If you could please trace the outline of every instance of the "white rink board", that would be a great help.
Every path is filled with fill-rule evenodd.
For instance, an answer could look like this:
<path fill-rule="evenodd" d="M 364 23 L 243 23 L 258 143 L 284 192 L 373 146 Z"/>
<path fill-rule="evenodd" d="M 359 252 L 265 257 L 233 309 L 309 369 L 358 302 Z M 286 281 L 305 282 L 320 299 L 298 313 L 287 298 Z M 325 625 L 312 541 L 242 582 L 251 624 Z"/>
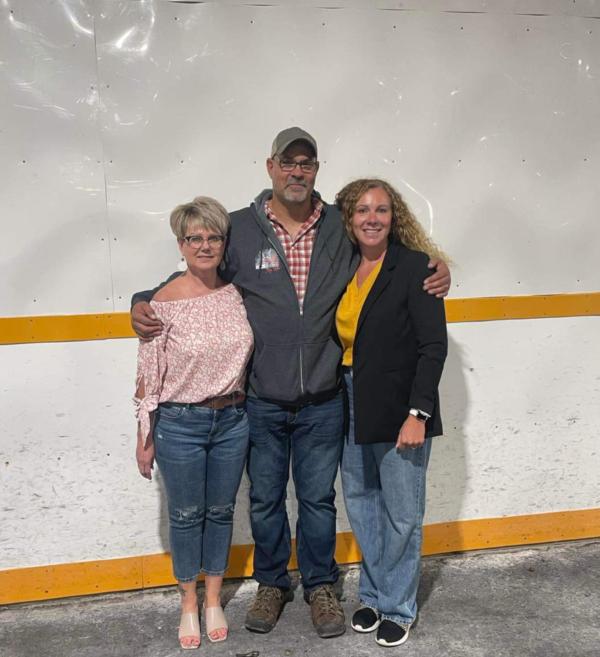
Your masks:
<path fill-rule="evenodd" d="M 403 2 L 403 11 L 380 11 L 367 2 L 335 3 L 337 10 L 286 2 L 279 6 L 245 6 L 241 4 L 70 0 L 44 3 L 22 0 L 2 9 L 0 75 L 6 90 L 0 103 L 0 120 L 12 129 L 0 132 L 2 191 L 0 315 L 56 314 L 126 310 L 131 292 L 152 285 L 173 270 L 179 258 L 166 221 L 171 207 L 200 193 L 216 196 L 232 209 L 246 204 L 268 183 L 263 164 L 275 131 L 290 124 L 301 124 L 318 136 L 322 164 L 318 187 L 329 200 L 346 181 L 360 175 L 382 175 L 398 185 L 425 225 L 456 262 L 454 296 L 471 296 L 579 292 L 599 289 L 597 195 L 600 155 L 597 122 L 600 111 L 600 32 L 597 2 L 517 2 L 491 8 L 484 2 Z M 388 10 L 398 3 L 377 3 Z"/>
<path fill-rule="evenodd" d="M 67 313 L 108 312 L 113 310 L 113 299 L 101 136 L 96 122 L 99 111 L 92 16 L 81 2 L 41 2 L 25 1 L 3 3 L 0 13 L 0 175 L 2 182 L 0 189 L 0 316 Z"/>
<path fill-rule="evenodd" d="M 2 490 L 2 512 L 0 540 L 0 569 L 161 553 L 168 549 L 165 500 L 158 477 L 150 484 L 138 474 L 134 457 L 134 423 L 131 397 L 134 381 L 136 340 L 117 340 L 81 343 L 25 345 L 3 349 L 0 377 L 5 424 L 0 440 L 0 486 Z M 571 318 L 450 325 L 450 350 L 441 390 L 446 437 L 435 439 L 428 479 L 427 523 L 600 507 L 600 454 L 597 437 L 600 425 L 599 318 Z M 251 543 L 248 516 L 248 482 L 244 479 L 238 498 L 234 527 L 234 544 Z M 338 531 L 350 530 L 338 485 Z M 294 528 L 295 504 L 289 503 Z"/>

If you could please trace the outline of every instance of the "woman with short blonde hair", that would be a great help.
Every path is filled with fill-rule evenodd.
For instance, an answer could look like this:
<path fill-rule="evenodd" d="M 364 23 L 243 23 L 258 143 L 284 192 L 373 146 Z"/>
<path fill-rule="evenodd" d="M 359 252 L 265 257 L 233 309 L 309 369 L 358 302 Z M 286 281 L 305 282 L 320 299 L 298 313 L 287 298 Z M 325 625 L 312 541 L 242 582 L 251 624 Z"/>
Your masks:
<path fill-rule="evenodd" d="M 213 642 L 225 640 L 229 629 L 220 603 L 220 593 L 230 549 L 235 501 L 247 453 L 248 427 L 244 401 L 245 370 L 253 348 L 253 336 L 239 291 L 231 284 L 227 284 L 219 277 L 218 269 L 223 257 L 229 226 L 229 216 L 221 204 L 209 197 L 197 197 L 193 201 L 176 207 L 170 215 L 170 224 L 188 269 L 162 286 L 150 302 L 155 315 L 162 321 L 163 329 L 159 337 L 139 343 L 136 399 L 138 424 L 137 462 L 141 475 L 150 480 L 155 456 L 166 488 L 169 511 L 169 530 L 173 569 L 181 594 L 180 646 L 184 649 L 199 648 L 200 628 L 196 584 L 199 573 L 205 574 L 204 612 L 208 639 Z"/>

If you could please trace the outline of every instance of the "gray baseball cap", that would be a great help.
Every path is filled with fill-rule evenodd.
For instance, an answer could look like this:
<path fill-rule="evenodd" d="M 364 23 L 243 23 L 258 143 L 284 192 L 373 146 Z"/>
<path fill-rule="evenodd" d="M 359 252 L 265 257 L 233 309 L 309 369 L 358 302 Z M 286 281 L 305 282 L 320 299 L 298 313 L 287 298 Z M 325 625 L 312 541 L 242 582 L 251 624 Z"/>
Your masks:
<path fill-rule="evenodd" d="M 306 131 L 298 127 L 291 127 L 285 129 L 278 133 L 273 142 L 271 152 L 271 157 L 282 154 L 290 144 L 296 141 L 304 141 L 308 143 L 314 151 L 315 159 L 317 156 L 317 144 L 315 139 Z"/>

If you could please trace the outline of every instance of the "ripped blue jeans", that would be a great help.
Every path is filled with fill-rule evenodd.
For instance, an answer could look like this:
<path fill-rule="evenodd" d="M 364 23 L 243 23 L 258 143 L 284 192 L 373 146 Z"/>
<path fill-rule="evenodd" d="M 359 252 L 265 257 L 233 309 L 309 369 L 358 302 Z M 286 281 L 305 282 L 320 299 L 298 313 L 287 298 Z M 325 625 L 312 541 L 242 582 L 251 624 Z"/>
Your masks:
<path fill-rule="evenodd" d="M 222 575 L 227 568 L 232 532 L 235 502 L 247 454 L 248 440 L 248 421 L 243 406 L 232 406 L 217 410 L 203 407 L 159 405 L 154 433 L 156 461 L 166 488 L 169 512 L 169 534 L 174 576 L 180 582 L 194 581 L 201 572 L 210 575 Z"/>

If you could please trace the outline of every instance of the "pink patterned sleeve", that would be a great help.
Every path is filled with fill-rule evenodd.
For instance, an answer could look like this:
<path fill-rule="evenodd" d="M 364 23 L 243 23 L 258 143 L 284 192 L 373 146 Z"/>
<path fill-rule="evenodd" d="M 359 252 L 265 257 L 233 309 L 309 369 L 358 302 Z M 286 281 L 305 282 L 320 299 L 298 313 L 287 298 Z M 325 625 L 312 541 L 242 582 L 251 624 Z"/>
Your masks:
<path fill-rule="evenodd" d="M 144 446 L 152 428 L 152 415 L 158 405 L 162 388 L 162 384 L 166 370 L 166 362 L 165 351 L 167 330 L 165 327 L 162 334 L 150 341 L 139 341 L 137 365 L 136 392 L 133 400 L 136 408 L 136 417 L 138 421 Z M 143 395 L 139 396 L 140 386 L 143 386 Z"/>

